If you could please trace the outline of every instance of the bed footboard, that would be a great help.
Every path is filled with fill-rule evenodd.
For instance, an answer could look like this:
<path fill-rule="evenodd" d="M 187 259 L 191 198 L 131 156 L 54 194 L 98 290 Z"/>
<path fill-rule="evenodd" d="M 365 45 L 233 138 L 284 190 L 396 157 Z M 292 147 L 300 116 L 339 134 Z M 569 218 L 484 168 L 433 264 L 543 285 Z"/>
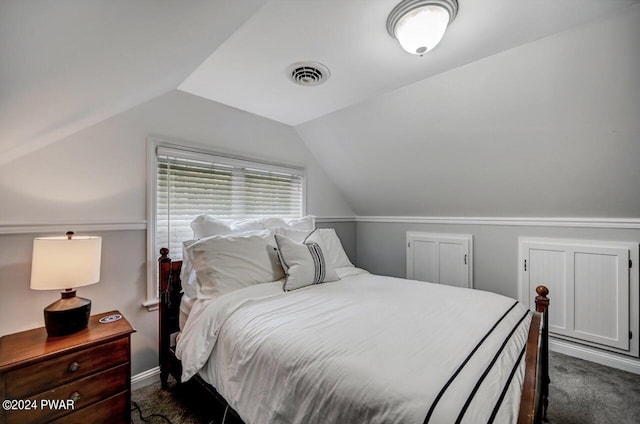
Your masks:
<path fill-rule="evenodd" d="M 528 336 L 525 358 L 525 374 L 518 420 L 518 424 L 537 424 L 547 420 L 546 416 L 548 404 L 549 385 L 550 381 L 548 360 L 549 356 L 548 339 L 548 310 L 549 300 L 546 296 L 550 293 L 546 286 L 539 286 L 535 289 L 538 295 L 535 300 L 536 306 L 536 312 L 532 318 Z"/>

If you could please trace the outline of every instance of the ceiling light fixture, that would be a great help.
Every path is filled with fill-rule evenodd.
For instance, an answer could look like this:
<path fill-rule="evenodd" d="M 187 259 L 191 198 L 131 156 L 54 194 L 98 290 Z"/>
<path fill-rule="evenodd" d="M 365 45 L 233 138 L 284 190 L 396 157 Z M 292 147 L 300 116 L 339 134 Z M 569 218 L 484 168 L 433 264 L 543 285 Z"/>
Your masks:
<path fill-rule="evenodd" d="M 402 0 L 389 14 L 386 25 L 390 35 L 398 40 L 403 49 L 409 53 L 421 56 L 436 47 L 443 37 L 448 25 L 455 19 L 458 9 L 458 0 Z"/>

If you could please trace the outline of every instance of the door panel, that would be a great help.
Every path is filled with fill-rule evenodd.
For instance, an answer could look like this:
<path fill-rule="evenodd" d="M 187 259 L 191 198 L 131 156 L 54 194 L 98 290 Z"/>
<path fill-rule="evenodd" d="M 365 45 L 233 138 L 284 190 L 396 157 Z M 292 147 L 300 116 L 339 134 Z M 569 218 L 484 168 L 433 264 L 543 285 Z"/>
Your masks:
<path fill-rule="evenodd" d="M 521 243 L 522 274 L 523 290 L 529 300 L 530 308 L 534 308 L 535 286 L 544 285 L 549 288 L 551 301 L 549 309 L 549 329 L 551 334 L 613 348 L 622 351 L 629 351 L 631 347 L 629 338 L 630 322 L 630 275 L 629 270 L 630 248 L 606 242 L 569 243 L 550 239 Z"/>
<path fill-rule="evenodd" d="M 455 243 L 443 241 L 439 243 L 439 265 L 440 283 L 455 286 L 464 287 L 468 287 L 468 274 L 465 262 L 466 248 L 464 244 L 459 242 Z"/>
<path fill-rule="evenodd" d="M 624 266 L 628 263 L 628 251 L 606 252 L 575 252 L 574 260 L 575 278 L 575 330 L 581 337 L 587 340 L 624 349 L 629 349 L 628 327 L 628 267 Z"/>
<path fill-rule="evenodd" d="M 561 332 L 566 332 L 567 328 L 567 315 L 566 311 L 570 309 L 567 304 L 567 256 L 565 251 L 555 249 L 551 246 L 538 246 L 529 248 L 529 257 L 527 265 L 529 269 L 529 282 L 530 292 L 540 285 L 545 285 L 553 295 L 553 308 L 549 308 L 549 326 L 551 331 Z M 535 308 L 535 304 L 532 298 L 530 308 Z"/>
<path fill-rule="evenodd" d="M 413 279 L 422 281 L 439 283 L 438 268 L 438 245 L 436 241 L 415 240 L 413 247 Z"/>
<path fill-rule="evenodd" d="M 468 288 L 472 287 L 472 235 L 411 232 L 407 232 L 407 278 L 417 280 Z"/>

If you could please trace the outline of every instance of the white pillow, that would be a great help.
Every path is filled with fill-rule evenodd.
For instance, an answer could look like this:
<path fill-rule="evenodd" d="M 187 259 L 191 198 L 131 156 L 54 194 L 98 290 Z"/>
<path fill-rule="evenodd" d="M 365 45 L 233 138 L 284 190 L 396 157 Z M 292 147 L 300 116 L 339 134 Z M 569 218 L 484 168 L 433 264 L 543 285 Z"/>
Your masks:
<path fill-rule="evenodd" d="M 288 228 L 289 226 L 283 218 L 270 217 L 268 218 L 263 218 L 260 220 L 262 225 L 264 226 L 262 227 L 268 229 L 283 228 Z"/>
<path fill-rule="evenodd" d="M 182 258 L 183 258 L 180 277 L 182 289 L 183 293 L 188 297 L 192 299 L 197 299 L 196 275 L 188 255 L 188 247 L 198 241 L 196 240 L 189 240 L 183 242 L 182 253 Z"/>
<path fill-rule="evenodd" d="M 290 219 L 286 220 L 288 228 L 298 230 L 308 230 L 310 231 L 315 229 L 315 217 L 310 215 L 301 218 L 295 219 Z"/>
<path fill-rule="evenodd" d="M 278 227 L 274 229 L 274 233 L 291 239 L 297 242 L 302 243 L 313 231 L 307 230 L 295 229 Z"/>
<path fill-rule="evenodd" d="M 273 233 L 269 231 L 265 231 L 261 234 L 238 236 L 214 236 L 202 239 L 190 245 L 186 248 L 188 256 L 196 273 L 196 290 L 198 299 L 212 298 L 218 295 L 242 288 L 261 283 L 276 281 L 284 278 L 284 272 L 278 261 Z"/>
<path fill-rule="evenodd" d="M 287 237 L 298 242 L 312 241 L 320 245 L 328 261 L 332 264 L 334 268 L 350 267 L 354 267 L 345 252 L 338 236 L 333 228 L 323 228 L 312 231 L 287 228 L 274 228 L 275 234 Z"/>
<path fill-rule="evenodd" d="M 248 219 L 234 222 L 221 220 L 206 214 L 201 214 L 192 221 L 191 226 L 194 233 L 194 239 L 199 239 L 212 236 L 221 235 L 228 235 L 256 231 L 261 231 L 265 229 L 283 228 L 287 228 L 312 231 L 315 227 L 315 217 L 310 215 L 300 218 L 286 219 L 274 217 L 268 218 L 260 218 Z"/>
<path fill-rule="evenodd" d="M 239 232 L 243 232 L 260 231 L 265 229 L 265 227 L 262 223 L 260 218 L 256 219 L 249 219 L 235 222 L 231 223 L 231 228 L 233 229 L 234 233 Z"/>
<path fill-rule="evenodd" d="M 279 258 L 287 276 L 283 286 L 284 291 L 293 290 L 314 284 L 339 280 L 339 278 L 334 268 L 330 262 L 326 261 L 320 244 L 309 241 L 305 243 L 299 243 L 291 239 L 276 234 L 275 237 Z"/>
<path fill-rule="evenodd" d="M 286 219 L 274 217 L 264 218 L 261 221 L 265 229 L 285 228 L 290 229 L 307 230 L 312 231 L 315 227 L 315 217 L 310 215 L 300 218 Z"/>
<path fill-rule="evenodd" d="M 191 223 L 191 227 L 194 233 L 194 239 L 201 239 L 201 238 L 219 235 L 228 235 L 233 233 L 234 229 L 228 223 L 205 214 L 202 214 L 195 218 Z"/>
<path fill-rule="evenodd" d="M 323 229 L 318 229 L 308 237 L 313 237 L 313 234 L 318 233 L 321 237 L 328 259 L 332 264 L 334 268 L 349 267 L 347 266 L 353 267 L 353 265 L 346 254 L 338 236 L 333 228 L 321 228 Z"/>
<path fill-rule="evenodd" d="M 196 276 L 185 248 L 199 239 L 214 236 L 249 235 L 262 233 L 267 228 L 283 228 L 301 230 L 305 230 L 301 239 L 298 234 L 290 238 L 302 241 L 307 236 L 309 232 L 315 228 L 315 217 L 310 215 L 301 218 L 285 220 L 281 218 L 260 218 L 248 219 L 234 222 L 221 220 L 206 214 L 198 215 L 190 224 L 194 234 L 194 240 L 184 242 L 183 249 L 183 263 L 181 273 L 181 278 L 183 291 L 189 298 L 197 298 Z"/>

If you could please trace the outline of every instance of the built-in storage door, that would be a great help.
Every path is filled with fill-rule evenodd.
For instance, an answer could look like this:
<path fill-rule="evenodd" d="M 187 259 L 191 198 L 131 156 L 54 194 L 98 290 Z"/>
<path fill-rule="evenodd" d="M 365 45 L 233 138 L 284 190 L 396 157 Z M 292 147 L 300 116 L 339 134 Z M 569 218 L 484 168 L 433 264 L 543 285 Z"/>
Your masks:
<path fill-rule="evenodd" d="M 551 302 L 549 318 L 549 328 L 551 333 L 565 338 L 588 342 L 622 351 L 630 351 L 630 245 L 602 242 L 571 243 L 559 241 L 530 240 L 522 239 L 521 244 L 521 276 L 523 297 L 533 308 L 535 286 L 545 285 L 549 288 Z"/>
<path fill-rule="evenodd" d="M 435 239 L 413 239 L 408 241 L 407 258 L 407 278 L 423 281 L 439 283 L 440 279 L 439 274 L 439 242 Z"/>
<path fill-rule="evenodd" d="M 407 278 L 417 280 L 463 287 L 472 287 L 471 257 L 472 235 L 458 235 L 412 232 L 407 232 Z"/>
<path fill-rule="evenodd" d="M 547 286 L 553 298 L 553 308 L 549 308 L 549 327 L 551 332 L 557 334 L 569 334 L 573 324 L 566 321 L 572 317 L 573 294 L 566 289 L 571 285 L 570 280 L 568 252 L 559 246 L 541 244 L 524 244 L 525 254 L 523 264 L 524 274 L 528 279 L 526 286 L 526 292 L 531 294 L 539 284 Z M 532 298 L 528 307 L 534 309 L 534 299 Z"/>

